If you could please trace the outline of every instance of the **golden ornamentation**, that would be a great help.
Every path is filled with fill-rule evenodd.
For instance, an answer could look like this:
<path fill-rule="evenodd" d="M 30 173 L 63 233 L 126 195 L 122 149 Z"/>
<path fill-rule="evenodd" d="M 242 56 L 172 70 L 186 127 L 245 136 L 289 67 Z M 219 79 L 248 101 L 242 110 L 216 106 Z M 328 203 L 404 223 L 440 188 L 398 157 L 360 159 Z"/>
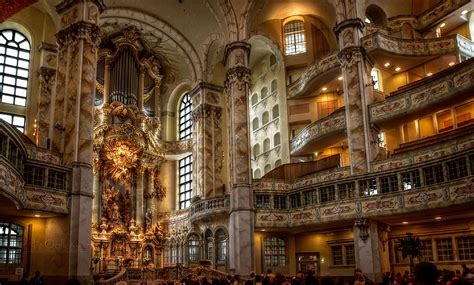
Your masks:
<path fill-rule="evenodd" d="M 106 144 L 104 147 L 104 159 L 105 157 L 104 172 L 106 177 L 110 177 L 114 182 L 125 182 L 129 184 L 131 183 L 133 169 L 135 169 L 138 165 L 138 155 L 141 150 L 125 141 L 118 141 L 118 142 Z"/>

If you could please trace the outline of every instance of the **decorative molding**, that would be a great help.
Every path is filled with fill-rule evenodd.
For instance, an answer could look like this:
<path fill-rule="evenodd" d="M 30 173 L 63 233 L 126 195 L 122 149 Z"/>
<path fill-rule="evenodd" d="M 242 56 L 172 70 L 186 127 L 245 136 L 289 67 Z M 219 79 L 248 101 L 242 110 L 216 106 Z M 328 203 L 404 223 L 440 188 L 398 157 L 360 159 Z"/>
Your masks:
<path fill-rule="evenodd" d="M 359 229 L 359 238 L 365 243 L 369 237 L 369 230 L 368 232 L 369 225 L 369 221 L 365 218 L 359 218 L 355 220 L 354 225 L 355 226 Z"/>

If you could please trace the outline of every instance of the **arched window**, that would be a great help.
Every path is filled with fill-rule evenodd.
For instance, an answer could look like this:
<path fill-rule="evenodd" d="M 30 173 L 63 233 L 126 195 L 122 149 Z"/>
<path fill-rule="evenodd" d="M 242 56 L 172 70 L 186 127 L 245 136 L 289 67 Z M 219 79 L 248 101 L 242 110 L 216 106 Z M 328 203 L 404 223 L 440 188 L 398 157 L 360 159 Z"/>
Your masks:
<path fill-rule="evenodd" d="M 261 99 L 263 99 L 267 97 L 268 95 L 268 89 L 267 87 L 263 87 L 261 90 L 261 96 L 260 94 Z"/>
<path fill-rule="evenodd" d="M 374 90 L 377 90 L 382 91 L 382 84 L 381 79 L 380 72 L 378 69 L 374 68 L 371 70 L 371 74 L 372 82 Z"/>
<path fill-rule="evenodd" d="M 255 144 L 253 148 L 253 152 L 254 156 L 258 156 L 260 153 L 260 144 L 256 143 L 258 144 Z"/>
<path fill-rule="evenodd" d="M 263 113 L 262 116 L 262 126 L 263 126 L 269 122 L 269 114 L 267 111 Z"/>
<path fill-rule="evenodd" d="M 179 209 L 184 209 L 190 206 L 192 191 L 191 184 L 192 186 L 192 155 L 189 155 L 179 161 Z"/>
<path fill-rule="evenodd" d="M 205 239 L 206 247 L 205 245 L 206 253 L 206 259 L 211 261 L 212 263 L 214 253 L 213 242 L 214 240 L 212 236 L 212 231 L 209 229 L 207 229 L 205 233 Z"/>
<path fill-rule="evenodd" d="M 23 242 L 23 227 L 19 225 L 10 223 L 0 222 L 0 264 L 17 264 L 21 263 Z"/>
<path fill-rule="evenodd" d="M 217 264 L 224 264 L 226 263 L 227 251 L 227 238 L 225 233 L 223 229 L 218 229 L 215 234 L 216 246 L 216 258 Z"/>
<path fill-rule="evenodd" d="M 386 27 L 387 25 L 387 17 L 384 11 L 378 6 L 374 4 L 372 4 L 366 8 L 366 15 L 365 22 L 367 23 L 371 23 L 378 26 Z"/>
<path fill-rule="evenodd" d="M 270 148 L 270 139 L 268 138 L 266 138 L 263 143 L 263 152 L 265 152 L 269 150 Z"/>
<path fill-rule="evenodd" d="M 177 243 L 173 240 L 169 243 L 171 244 L 170 253 L 170 264 L 176 264 L 177 262 L 177 253 L 178 247 Z"/>
<path fill-rule="evenodd" d="M 281 141 L 280 137 L 280 133 L 276 133 L 274 136 L 274 146 L 276 146 L 280 145 Z"/>
<path fill-rule="evenodd" d="M 277 91 L 277 81 L 275 78 L 271 83 L 271 91 L 272 93 L 276 91 Z"/>
<path fill-rule="evenodd" d="M 179 209 L 184 209 L 189 207 L 191 201 L 192 195 L 192 155 L 189 155 L 179 160 Z M 181 140 L 190 139 L 192 135 L 192 123 L 191 116 L 192 108 L 191 99 L 188 93 L 186 93 L 181 100 L 179 107 L 179 139 Z"/>
<path fill-rule="evenodd" d="M 0 30 L 0 90 L 1 102 L 21 106 L 26 106 L 26 102 L 28 82 L 29 67 L 30 59 L 30 44 L 27 38 L 19 32 L 14 30 Z"/>
<path fill-rule="evenodd" d="M 251 102 L 252 106 L 258 103 L 258 97 L 257 93 L 254 93 L 251 98 Z"/>
<path fill-rule="evenodd" d="M 266 267 L 281 267 L 286 266 L 286 249 L 285 242 L 283 239 L 275 237 L 268 237 L 263 240 L 264 263 Z"/>
<path fill-rule="evenodd" d="M 292 55 L 304 53 L 306 52 L 304 22 L 302 21 L 296 20 L 287 23 L 284 27 L 285 49 L 285 55 Z"/>
<path fill-rule="evenodd" d="M 275 118 L 279 117 L 279 108 L 278 104 L 276 105 L 272 108 L 272 119 L 277 119 Z"/>
<path fill-rule="evenodd" d="M 258 118 L 254 118 L 252 121 L 252 130 L 254 131 L 259 128 L 259 123 Z"/>
<path fill-rule="evenodd" d="M 261 171 L 260 169 L 256 169 L 254 172 L 253 178 L 256 179 L 260 178 L 261 176 Z"/>
<path fill-rule="evenodd" d="M 268 165 L 265 165 L 264 169 L 264 173 L 268 173 L 271 169 L 271 165 L 270 164 L 266 164 Z"/>
<path fill-rule="evenodd" d="M 193 234 L 189 236 L 188 241 L 188 258 L 189 262 L 195 262 L 199 261 L 200 257 L 199 244 L 199 237 L 195 234 Z"/>
<path fill-rule="evenodd" d="M 179 140 L 182 140 L 191 138 L 192 134 L 192 123 L 191 116 L 192 108 L 191 99 L 188 93 L 186 93 L 181 100 L 179 107 Z"/>
<path fill-rule="evenodd" d="M 277 167 L 281 165 L 281 159 L 279 159 L 275 161 L 275 167 Z"/>
<path fill-rule="evenodd" d="M 146 263 L 150 263 L 150 262 L 154 263 L 154 253 L 153 248 L 149 245 L 145 247 L 143 253 L 143 261 Z"/>

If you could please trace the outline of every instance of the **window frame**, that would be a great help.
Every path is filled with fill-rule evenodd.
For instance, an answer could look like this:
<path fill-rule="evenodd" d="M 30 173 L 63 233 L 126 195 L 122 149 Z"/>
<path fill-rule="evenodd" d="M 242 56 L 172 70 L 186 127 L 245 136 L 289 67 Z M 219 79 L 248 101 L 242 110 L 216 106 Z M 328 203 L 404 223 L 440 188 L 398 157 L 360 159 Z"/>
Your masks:
<path fill-rule="evenodd" d="M 23 249 L 25 229 L 22 225 L 17 224 L 8 222 L 0 222 L 0 228 L 2 228 L 2 233 L 0 233 L 0 264 L 21 264 L 22 262 Z M 14 240 L 15 245 L 12 245 L 12 231 L 16 232 L 16 240 Z M 5 261 L 3 263 L 2 253 L 4 252 Z M 3 233 L 3 229 L 8 229 L 8 233 Z M 13 258 L 11 257 L 13 253 Z"/>
<path fill-rule="evenodd" d="M 306 48 L 306 39 L 305 22 L 301 19 L 296 19 L 288 22 L 284 24 L 283 29 L 284 48 L 285 56 L 289 56 L 301 54 L 306 53 L 307 49 Z"/>

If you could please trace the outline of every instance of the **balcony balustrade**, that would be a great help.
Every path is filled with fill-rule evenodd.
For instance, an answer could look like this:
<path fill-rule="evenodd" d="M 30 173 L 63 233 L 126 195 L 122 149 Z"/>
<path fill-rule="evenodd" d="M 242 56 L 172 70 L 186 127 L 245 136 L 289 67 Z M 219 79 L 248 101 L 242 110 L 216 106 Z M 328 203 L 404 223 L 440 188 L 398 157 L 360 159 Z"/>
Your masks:
<path fill-rule="evenodd" d="M 193 221 L 207 217 L 213 216 L 224 213 L 228 213 L 230 209 L 230 199 L 229 195 L 224 197 L 214 198 L 199 200 L 193 203 L 190 208 L 190 220 Z"/>

